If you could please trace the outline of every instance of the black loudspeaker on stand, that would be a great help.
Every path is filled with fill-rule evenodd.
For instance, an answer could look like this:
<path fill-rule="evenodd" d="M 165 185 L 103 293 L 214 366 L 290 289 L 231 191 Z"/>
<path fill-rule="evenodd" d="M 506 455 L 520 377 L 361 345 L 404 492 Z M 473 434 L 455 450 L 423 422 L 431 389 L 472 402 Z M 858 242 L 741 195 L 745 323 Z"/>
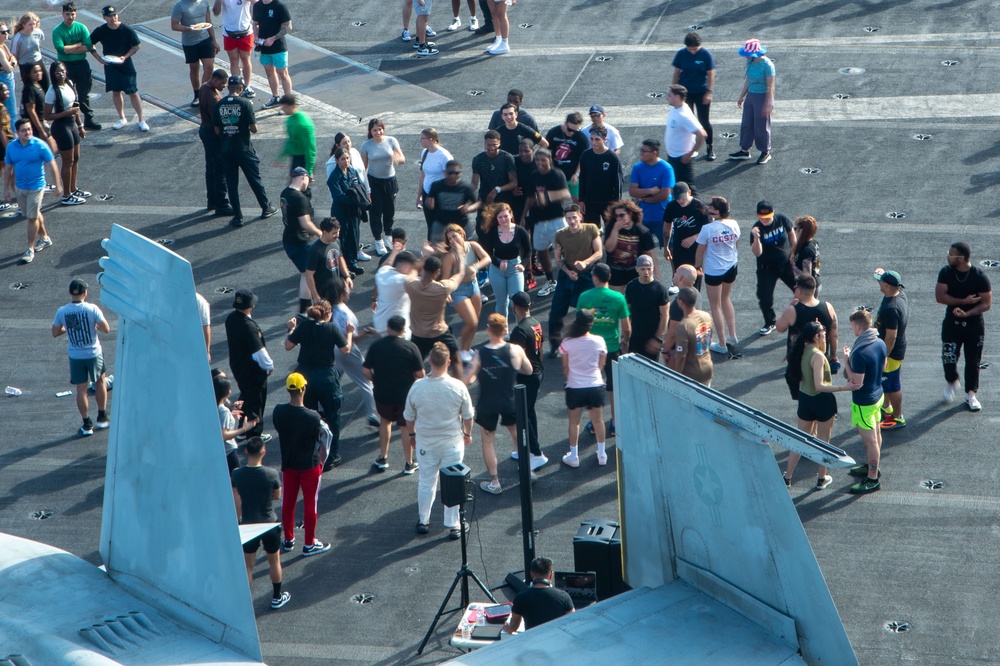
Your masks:
<path fill-rule="evenodd" d="M 532 497 L 529 440 L 527 391 L 525 385 L 519 384 L 515 386 L 515 408 L 516 418 L 519 482 L 522 522 L 522 543 L 524 567 L 523 571 L 508 573 L 504 582 L 517 592 L 527 589 L 530 576 L 530 565 L 535 556 L 535 552 Z"/>
<path fill-rule="evenodd" d="M 461 553 L 462 563 L 426 634 L 416 653 L 421 654 L 434 630 L 443 615 L 465 610 L 469 604 L 469 577 L 473 580 L 493 604 L 497 602 L 489 590 L 473 571 L 468 567 L 467 548 L 467 527 L 465 509 L 465 504 L 471 497 L 468 490 L 470 483 L 471 469 L 463 464 L 458 464 L 440 469 L 441 500 L 444 505 L 449 507 L 460 506 Z M 459 607 L 445 610 L 458 584 L 461 583 L 460 594 L 461 598 Z"/>

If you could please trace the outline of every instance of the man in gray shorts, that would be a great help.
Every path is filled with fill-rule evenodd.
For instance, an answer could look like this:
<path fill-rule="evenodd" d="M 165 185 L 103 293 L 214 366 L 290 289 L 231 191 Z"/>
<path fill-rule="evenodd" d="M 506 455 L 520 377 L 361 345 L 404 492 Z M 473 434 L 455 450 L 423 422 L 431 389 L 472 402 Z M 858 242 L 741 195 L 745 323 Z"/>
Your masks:
<path fill-rule="evenodd" d="M 552 246 L 557 232 L 566 226 L 563 215 L 565 205 L 572 201 L 565 176 L 561 170 L 553 168 L 552 153 L 544 147 L 536 150 L 534 159 L 536 170 L 527 184 L 520 184 L 526 196 L 525 214 L 528 229 L 532 232 L 532 243 L 548 281 L 538 292 L 538 297 L 544 297 L 553 293 L 556 287 L 549 250 Z"/>
<path fill-rule="evenodd" d="M 110 326 L 99 307 L 86 301 L 88 286 L 85 281 L 77 278 L 71 281 L 69 288 L 71 302 L 59 308 L 55 316 L 52 327 L 52 335 L 56 338 L 66 333 L 68 340 L 68 352 L 70 368 L 70 381 L 76 388 L 77 405 L 84 423 L 79 431 L 81 436 L 94 435 L 94 429 L 107 429 L 110 424 L 106 409 L 108 396 L 105 380 L 105 370 L 102 349 L 97 332 L 110 333 Z M 98 409 L 96 423 L 89 418 L 87 389 L 90 383 L 95 384 L 95 397 Z"/>
<path fill-rule="evenodd" d="M 28 248 L 18 263 L 25 264 L 33 261 L 35 253 L 53 245 L 44 226 L 44 219 L 41 209 L 42 198 L 45 191 L 45 170 L 47 166 L 50 182 L 55 185 L 55 194 L 59 195 L 62 187 L 60 181 L 59 170 L 55 168 L 55 158 L 47 143 L 33 136 L 31 121 L 26 118 L 21 118 L 14 123 L 18 139 L 8 144 L 4 160 L 9 167 L 6 173 L 7 182 L 13 181 L 17 201 L 21 212 L 28 222 Z"/>
<path fill-rule="evenodd" d="M 201 85 L 208 82 L 214 69 L 214 58 L 221 50 L 216 38 L 210 12 L 211 6 L 208 0 L 178 0 L 172 9 L 171 18 L 171 30 L 181 32 L 181 43 L 186 62 L 189 67 L 189 77 L 193 92 L 193 99 L 189 106 L 195 107 L 199 106 L 199 90 Z M 203 24 L 207 24 L 206 28 L 194 28 Z M 202 72 L 199 77 L 199 66 L 201 64 Z"/>
<path fill-rule="evenodd" d="M 427 25 L 432 7 L 432 0 L 412 0 L 414 11 L 416 15 L 416 30 L 415 34 L 416 40 L 414 47 L 418 49 L 417 56 L 429 56 L 436 55 L 440 52 L 435 48 L 435 44 L 427 41 L 428 34 Z"/>

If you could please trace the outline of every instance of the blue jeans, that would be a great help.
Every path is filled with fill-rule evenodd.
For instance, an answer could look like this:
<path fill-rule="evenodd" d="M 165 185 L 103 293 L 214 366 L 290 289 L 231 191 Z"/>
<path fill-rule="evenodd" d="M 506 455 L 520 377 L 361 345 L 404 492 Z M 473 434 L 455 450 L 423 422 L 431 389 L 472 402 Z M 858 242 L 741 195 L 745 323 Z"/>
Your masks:
<path fill-rule="evenodd" d="M 520 259 L 508 261 L 506 270 L 502 271 L 496 265 L 491 263 L 489 269 L 490 280 L 496 301 L 495 312 L 507 316 L 508 326 L 516 326 L 517 320 L 510 307 L 510 298 L 513 294 L 523 290 L 524 286 L 524 272 L 516 270 L 520 263 Z"/>
<path fill-rule="evenodd" d="M 8 98 L 5 103 L 7 111 L 10 117 L 11 128 L 14 132 L 14 122 L 18 119 L 17 98 L 15 87 L 15 81 L 13 73 L 0 72 L 0 83 L 6 84 L 9 94 Z"/>
<path fill-rule="evenodd" d="M 578 273 L 578 279 L 574 281 L 563 270 L 558 270 L 556 288 L 553 294 L 550 308 L 549 327 L 549 340 L 551 349 L 557 349 L 562 339 L 563 320 L 568 312 L 570 306 L 576 307 L 578 297 L 583 292 L 593 288 L 592 271 L 588 270 Z"/>

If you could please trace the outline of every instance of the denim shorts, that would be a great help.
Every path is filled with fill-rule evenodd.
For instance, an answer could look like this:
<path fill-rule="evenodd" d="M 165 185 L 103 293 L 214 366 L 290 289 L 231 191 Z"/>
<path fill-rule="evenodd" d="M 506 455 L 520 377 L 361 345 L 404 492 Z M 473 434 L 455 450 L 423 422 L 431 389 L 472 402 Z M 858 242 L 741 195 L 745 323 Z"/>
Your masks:
<path fill-rule="evenodd" d="M 480 291 L 478 284 L 476 280 L 471 280 L 473 281 L 461 283 L 457 289 L 452 294 L 452 304 L 453 306 L 468 298 L 478 295 Z"/>

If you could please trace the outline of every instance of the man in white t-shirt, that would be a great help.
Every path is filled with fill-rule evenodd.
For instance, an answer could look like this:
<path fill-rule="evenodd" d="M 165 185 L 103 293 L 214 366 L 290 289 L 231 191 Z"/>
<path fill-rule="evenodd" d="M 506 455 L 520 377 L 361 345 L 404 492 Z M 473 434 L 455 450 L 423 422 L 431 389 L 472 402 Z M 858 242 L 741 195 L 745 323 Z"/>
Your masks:
<path fill-rule="evenodd" d="M 668 90 L 667 101 L 671 108 L 666 120 L 664 143 L 668 163 L 674 168 L 676 182 L 686 182 L 694 192 L 694 182 L 693 161 L 707 137 L 707 133 L 686 103 L 687 89 L 680 84 L 672 84 Z"/>
<path fill-rule="evenodd" d="M 375 293 L 372 298 L 373 317 L 372 322 L 375 329 L 381 336 L 387 333 L 387 321 L 394 315 L 399 314 L 406 320 L 407 324 L 403 334 L 404 339 L 410 339 L 410 300 L 404 286 L 415 273 L 417 258 L 413 253 L 403 249 L 402 241 L 393 241 L 393 250 L 375 274 Z"/>
<path fill-rule="evenodd" d="M 435 342 L 429 355 L 431 374 L 416 381 L 408 393 L 404 410 L 404 417 L 415 443 L 418 469 L 418 523 L 415 530 L 419 534 L 427 534 L 437 489 L 439 469 L 462 462 L 465 448 L 471 443 L 473 422 L 475 411 L 467 387 L 463 382 L 448 375 L 450 351 L 443 342 Z M 449 539 L 461 538 L 460 508 L 455 506 L 444 509 L 444 526 L 449 529 Z"/>
<path fill-rule="evenodd" d="M 102 348 L 97 332 L 110 333 L 110 326 L 99 307 L 86 301 L 88 286 L 85 281 L 77 278 L 71 281 L 69 288 L 72 302 L 59 308 L 55 316 L 52 327 L 52 335 L 57 338 L 66 333 L 68 340 L 68 352 L 70 367 L 70 381 L 76 388 L 76 401 L 83 423 L 79 431 L 81 436 L 94 435 L 94 429 L 107 429 L 111 425 L 106 410 L 108 397 Z M 98 409 L 97 422 L 89 418 L 89 403 L 87 389 L 92 382 L 95 386 L 95 397 Z"/>
<path fill-rule="evenodd" d="M 253 24 L 251 16 L 252 6 L 257 0 L 215 0 L 212 11 L 218 17 L 221 13 L 223 30 L 223 47 L 229 59 L 231 74 L 242 73 L 243 78 L 247 85 L 242 94 L 244 98 L 254 98 L 256 93 L 250 85 L 252 70 L 251 56 L 254 46 Z"/>
<path fill-rule="evenodd" d="M 606 144 L 608 148 L 619 154 L 624 145 L 619 131 L 614 126 L 604 122 L 606 114 L 603 105 L 592 105 L 589 110 L 589 116 L 592 123 L 579 131 L 585 136 L 588 143 L 590 139 L 590 130 L 596 127 L 602 127 L 607 131 Z"/>

